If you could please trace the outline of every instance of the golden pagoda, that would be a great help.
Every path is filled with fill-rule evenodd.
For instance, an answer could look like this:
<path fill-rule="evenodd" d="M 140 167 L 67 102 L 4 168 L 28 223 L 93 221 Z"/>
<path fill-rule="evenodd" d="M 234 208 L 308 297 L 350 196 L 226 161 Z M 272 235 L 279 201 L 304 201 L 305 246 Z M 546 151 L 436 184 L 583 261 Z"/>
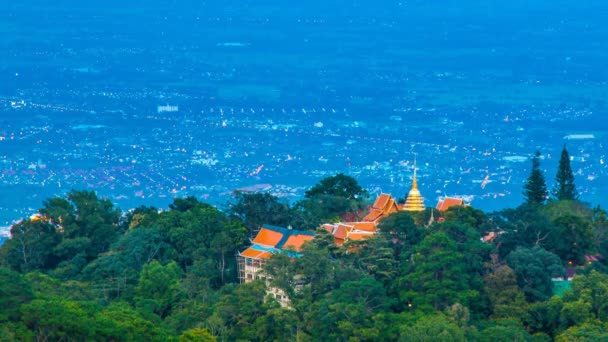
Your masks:
<path fill-rule="evenodd" d="M 424 211 L 425 209 L 424 202 L 420 192 L 417 185 L 416 170 L 416 161 L 414 161 L 414 171 L 412 187 L 408 194 L 405 205 L 403 206 L 403 210 L 408 211 Z"/>

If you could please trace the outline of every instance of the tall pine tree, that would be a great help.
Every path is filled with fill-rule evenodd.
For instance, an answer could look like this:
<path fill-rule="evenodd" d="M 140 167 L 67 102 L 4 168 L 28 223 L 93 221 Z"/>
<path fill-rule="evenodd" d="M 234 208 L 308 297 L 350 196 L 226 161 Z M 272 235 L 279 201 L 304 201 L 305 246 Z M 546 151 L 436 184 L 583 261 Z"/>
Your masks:
<path fill-rule="evenodd" d="M 558 170 L 556 176 L 556 182 L 555 186 L 553 190 L 553 194 L 557 200 L 576 200 L 578 197 L 574 183 L 574 176 L 571 168 L 570 161 L 570 157 L 565 145 L 564 145 L 559 162 Z"/>
<path fill-rule="evenodd" d="M 540 160 L 539 162 L 540 152 L 536 151 L 535 155 L 532 160 L 532 167 L 530 175 L 527 180 L 524 187 L 524 194 L 527 204 L 543 204 L 548 196 L 548 193 L 544 176 L 540 168 Z"/>

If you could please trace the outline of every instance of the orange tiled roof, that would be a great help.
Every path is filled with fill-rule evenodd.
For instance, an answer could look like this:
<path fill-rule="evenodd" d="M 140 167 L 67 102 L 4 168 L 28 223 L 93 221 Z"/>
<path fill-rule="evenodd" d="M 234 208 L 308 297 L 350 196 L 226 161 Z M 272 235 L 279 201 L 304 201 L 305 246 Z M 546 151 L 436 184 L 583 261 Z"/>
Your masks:
<path fill-rule="evenodd" d="M 339 224 L 335 230 L 334 232 L 334 236 L 335 238 L 344 240 L 346 237 L 348 232 L 352 230 L 352 226 L 348 226 L 343 224 Z"/>
<path fill-rule="evenodd" d="M 248 248 L 244 251 L 240 253 L 241 256 L 249 258 L 260 259 L 268 259 L 273 255 L 270 252 L 257 250 L 251 247 L 249 248 Z"/>
<path fill-rule="evenodd" d="M 377 198 L 373 205 L 373 208 L 382 210 L 386 207 L 388 203 L 391 198 L 391 195 L 385 194 L 380 194 Z"/>
<path fill-rule="evenodd" d="M 436 207 L 436 209 L 440 211 L 444 211 L 454 206 L 460 206 L 464 205 L 464 199 L 460 198 L 450 197 L 445 197 L 443 200 L 439 201 Z"/>
<path fill-rule="evenodd" d="M 485 242 L 490 242 L 494 240 L 497 236 L 498 235 L 494 232 L 489 232 L 488 234 L 483 237 L 482 236 L 482 241 Z"/>
<path fill-rule="evenodd" d="M 289 237 L 285 243 L 284 242 L 283 248 L 290 248 L 296 251 L 299 251 L 304 243 L 313 239 L 315 238 L 313 237 L 315 236 L 298 234 L 299 235 L 295 235 L 289 236 Z"/>
<path fill-rule="evenodd" d="M 373 233 L 377 231 L 376 226 L 374 222 L 349 222 L 344 224 L 351 226 L 356 230 L 359 230 Z"/>
<path fill-rule="evenodd" d="M 280 242 L 283 237 L 283 234 L 264 228 L 262 228 L 257 235 L 253 241 L 254 244 L 266 245 L 267 246 L 275 246 Z"/>
<path fill-rule="evenodd" d="M 326 224 L 328 223 L 324 224 L 320 227 L 329 233 L 332 234 L 335 228 L 335 226 L 331 224 Z"/>
<path fill-rule="evenodd" d="M 390 214 L 394 212 L 398 211 L 398 206 L 396 205 L 396 201 L 394 198 L 390 198 L 390 199 L 387 206 L 384 209 L 383 213 L 386 215 Z"/>
<path fill-rule="evenodd" d="M 363 221 L 373 222 L 382 216 L 383 216 L 383 212 L 381 209 L 377 209 L 373 208 L 363 219 Z"/>
<path fill-rule="evenodd" d="M 367 239 L 373 236 L 375 234 L 368 232 L 349 232 L 347 235 L 347 239 L 350 240 L 355 241 L 359 241 Z"/>

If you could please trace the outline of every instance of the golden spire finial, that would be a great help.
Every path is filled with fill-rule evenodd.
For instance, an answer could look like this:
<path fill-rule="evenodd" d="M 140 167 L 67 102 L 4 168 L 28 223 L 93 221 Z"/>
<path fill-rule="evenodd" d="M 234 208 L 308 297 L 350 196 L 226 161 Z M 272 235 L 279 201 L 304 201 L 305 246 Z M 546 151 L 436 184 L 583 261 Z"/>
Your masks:
<path fill-rule="evenodd" d="M 417 185 L 416 168 L 416 162 L 417 164 L 416 157 L 415 156 L 414 165 L 414 169 L 413 178 L 412 189 L 416 189 L 418 188 Z"/>
<path fill-rule="evenodd" d="M 417 186 L 416 167 L 417 161 L 415 156 L 414 165 L 414 172 L 413 176 L 412 187 L 408 194 L 405 205 L 404 204 L 403 210 L 408 211 L 421 211 L 425 210 L 424 201 Z"/>

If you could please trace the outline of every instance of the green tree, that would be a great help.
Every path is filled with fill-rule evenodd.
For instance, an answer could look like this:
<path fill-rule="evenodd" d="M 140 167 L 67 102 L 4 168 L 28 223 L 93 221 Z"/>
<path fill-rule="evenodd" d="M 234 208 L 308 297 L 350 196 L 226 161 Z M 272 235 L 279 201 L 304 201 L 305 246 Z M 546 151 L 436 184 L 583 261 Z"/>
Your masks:
<path fill-rule="evenodd" d="M 451 342 L 466 341 L 465 335 L 465 331 L 454 322 L 443 315 L 427 315 L 429 316 L 424 316 L 411 326 L 404 326 L 401 330 L 399 341 L 404 342 Z"/>
<path fill-rule="evenodd" d="M 499 253 L 501 257 L 504 257 L 519 247 L 531 248 L 537 246 L 542 247 L 548 250 L 554 250 L 555 242 L 559 237 L 557 233 L 557 229 L 548 217 L 534 206 L 523 205 L 515 209 L 506 209 L 492 215 L 491 218 L 497 227 L 500 227 L 503 232 L 496 238 L 496 245 L 499 246 Z"/>
<path fill-rule="evenodd" d="M 418 245 L 422 240 L 426 233 L 425 229 L 416 225 L 410 213 L 403 211 L 401 211 L 390 215 L 382 220 L 379 225 L 379 229 L 390 241 L 396 258 L 406 259 L 411 257 L 414 247 Z"/>
<path fill-rule="evenodd" d="M 76 277 L 84 266 L 100 254 L 108 250 L 109 246 L 119 237 L 124 228 L 120 225 L 121 212 L 107 199 L 100 199 L 93 191 L 72 191 L 64 198 L 52 198 L 43 202 L 43 207 L 39 210 L 41 217 L 38 221 L 50 223 L 60 237 L 60 241 L 54 249 L 54 254 L 61 262 L 53 273 L 64 279 L 72 279 Z"/>
<path fill-rule="evenodd" d="M 49 340 L 53 341 L 68 340 L 76 341 L 81 340 L 95 340 L 96 333 L 94 315 L 96 307 L 69 300 L 61 299 L 52 299 L 46 300 L 36 299 L 28 303 L 24 304 L 21 308 L 23 322 L 34 332 L 38 341 L 45 341 Z"/>
<path fill-rule="evenodd" d="M 299 319 L 295 310 L 288 308 L 282 308 L 275 300 L 267 300 L 264 304 L 265 314 L 257 318 L 246 334 L 250 336 L 255 336 L 254 340 L 261 341 L 297 341 L 301 334 L 299 327 Z"/>
<path fill-rule="evenodd" d="M 511 319 L 507 320 L 504 319 L 500 320 L 491 320 L 483 325 L 490 325 L 481 331 L 477 340 L 487 342 L 509 341 L 516 342 L 521 342 L 532 341 L 532 338 L 519 321 Z"/>
<path fill-rule="evenodd" d="M 258 318 L 266 314 L 266 309 L 264 302 L 266 295 L 266 287 L 264 283 L 260 281 L 255 281 L 235 286 L 225 286 L 223 289 L 223 295 L 219 301 L 214 305 L 213 314 L 207 319 L 206 324 L 210 331 L 216 335 L 214 332 L 223 333 L 220 337 L 220 340 L 225 340 L 234 341 L 238 339 L 245 340 L 256 340 L 256 332 L 251 329 Z"/>
<path fill-rule="evenodd" d="M 31 300 L 33 296 L 32 290 L 30 284 L 17 272 L 4 268 L 0 268 L 0 323 L 7 320 L 18 321 L 19 315 L 19 306 Z"/>
<path fill-rule="evenodd" d="M 214 342 L 218 339 L 211 334 L 208 329 L 197 328 L 193 328 L 186 331 L 179 336 L 179 342 Z"/>
<path fill-rule="evenodd" d="M 479 298 L 479 292 L 470 287 L 471 276 L 467 273 L 463 255 L 459 253 L 455 242 L 442 232 L 436 232 L 427 236 L 416 249 L 414 258 L 406 266 L 404 274 L 398 281 L 400 299 L 404 304 L 425 310 L 441 310 L 457 302 L 467 305 Z"/>
<path fill-rule="evenodd" d="M 376 234 L 376 235 L 364 241 L 347 241 L 344 246 L 346 249 L 353 248 L 354 250 L 345 254 L 342 260 L 349 259 L 352 267 L 357 268 L 373 277 L 387 287 L 391 287 L 398 273 L 398 262 L 395 258 L 393 250 L 390 248 L 391 244 L 384 235 Z"/>
<path fill-rule="evenodd" d="M 555 341 L 560 342 L 572 342 L 570 341 L 583 342 L 608 341 L 608 326 L 605 324 L 591 323 L 587 323 L 579 326 L 574 326 L 561 333 L 556 337 Z"/>
<path fill-rule="evenodd" d="M 532 168 L 529 176 L 524 186 L 524 194 L 526 203 L 531 204 L 542 204 L 546 201 L 548 194 L 547 188 L 544 176 L 540 167 L 540 152 L 537 150 L 532 160 Z"/>
<path fill-rule="evenodd" d="M 268 224 L 280 226 L 287 226 L 291 220 L 290 206 L 285 202 L 281 202 L 277 197 L 267 193 L 250 193 L 236 191 L 233 195 L 236 203 L 230 204 L 229 213 L 239 218 L 250 234 L 260 229 L 263 224 Z"/>
<path fill-rule="evenodd" d="M 353 338 L 360 340 L 367 335 L 374 326 L 372 318 L 375 314 L 387 310 L 391 303 L 382 284 L 369 277 L 354 281 L 349 281 L 342 283 L 340 287 L 331 293 L 325 300 L 321 301 L 319 312 L 323 315 L 320 323 L 315 330 L 313 337 L 316 340 L 322 340 L 345 341 Z M 378 335 L 378 331 L 372 335 Z"/>
<path fill-rule="evenodd" d="M 589 310 L 594 318 L 608 323 L 608 275 L 600 273 L 596 271 L 593 271 L 586 275 L 578 275 L 573 279 L 571 291 L 565 293 L 564 297 L 564 301 L 569 302 L 581 301 L 589 305 Z"/>
<path fill-rule="evenodd" d="M 521 317 L 531 333 L 538 334 L 546 334 L 547 336 L 554 337 L 560 325 L 560 314 L 563 307 L 563 299 L 557 296 L 553 296 L 548 301 L 544 302 L 542 301 L 531 303 L 527 306 L 527 314 Z"/>
<path fill-rule="evenodd" d="M 14 270 L 19 271 L 24 273 L 33 270 L 38 269 L 47 270 L 57 265 L 59 259 L 54 255 L 53 250 L 60 240 L 61 236 L 51 224 L 43 220 L 31 220 L 27 219 L 15 224 L 11 228 L 11 232 L 12 238 L 7 241 L 0 249 L 3 263 L 7 265 Z"/>
<path fill-rule="evenodd" d="M 552 295 L 553 285 L 551 278 L 563 276 L 564 270 L 560 260 L 558 256 L 540 247 L 536 246 L 533 248 L 518 248 L 509 254 L 506 259 L 507 263 L 516 273 L 519 286 L 523 291 L 527 299 L 531 301 L 547 300 Z"/>
<path fill-rule="evenodd" d="M 313 198 L 325 195 L 340 197 L 351 200 L 364 198 L 367 196 L 367 192 L 362 188 L 354 178 L 340 173 L 336 175 L 322 179 L 318 184 L 314 186 L 305 193 L 305 197 L 309 198 Z"/>
<path fill-rule="evenodd" d="M 169 313 L 171 309 L 179 300 L 181 271 L 175 262 L 162 266 L 158 261 L 154 260 L 145 265 L 140 274 L 139 281 L 135 289 L 135 301 L 138 307 L 157 314 L 162 318 L 166 317 Z"/>
<path fill-rule="evenodd" d="M 126 215 L 126 219 L 124 223 L 129 229 L 140 227 L 150 227 L 155 223 L 159 216 L 159 212 L 157 208 L 153 207 L 140 206 L 132 210 L 128 211 Z"/>
<path fill-rule="evenodd" d="M 106 341 L 139 341 L 143 342 L 152 341 L 165 341 L 170 340 L 170 333 L 161 327 L 161 323 L 160 319 L 152 320 L 147 319 L 141 313 L 134 309 L 126 303 L 117 301 L 95 314 L 96 330 L 96 339 Z"/>
<path fill-rule="evenodd" d="M 484 278 L 485 282 L 484 292 L 489 300 L 492 313 L 492 318 L 505 319 L 503 318 L 519 319 L 524 318 L 526 314 L 526 302 L 523 294 L 518 286 L 517 279 L 514 271 L 508 265 L 498 265 L 493 271 L 488 273 Z"/>
<path fill-rule="evenodd" d="M 580 216 L 565 215 L 558 218 L 554 221 L 559 237 L 556 242 L 554 248 L 556 254 L 566 261 L 580 265 L 585 263 L 585 254 L 589 253 L 593 245 L 593 237 L 592 233 L 591 222 Z"/>
<path fill-rule="evenodd" d="M 211 281 L 214 289 L 227 282 L 236 280 L 237 273 L 236 260 L 233 256 L 245 241 L 247 231 L 237 220 L 228 218 L 224 213 L 209 205 L 192 199 L 184 203 L 174 205 L 175 209 L 162 213 L 156 223 L 167 241 L 175 252 L 174 258 L 184 270 L 196 264 L 202 267 L 208 271 L 206 278 Z"/>
<path fill-rule="evenodd" d="M 564 145 L 559 162 L 558 170 L 556 176 L 556 183 L 554 187 L 553 192 L 554 197 L 558 200 L 578 200 L 578 195 L 575 187 L 574 180 L 574 175 L 571 168 L 570 161 L 570 157 L 565 145 Z"/>

